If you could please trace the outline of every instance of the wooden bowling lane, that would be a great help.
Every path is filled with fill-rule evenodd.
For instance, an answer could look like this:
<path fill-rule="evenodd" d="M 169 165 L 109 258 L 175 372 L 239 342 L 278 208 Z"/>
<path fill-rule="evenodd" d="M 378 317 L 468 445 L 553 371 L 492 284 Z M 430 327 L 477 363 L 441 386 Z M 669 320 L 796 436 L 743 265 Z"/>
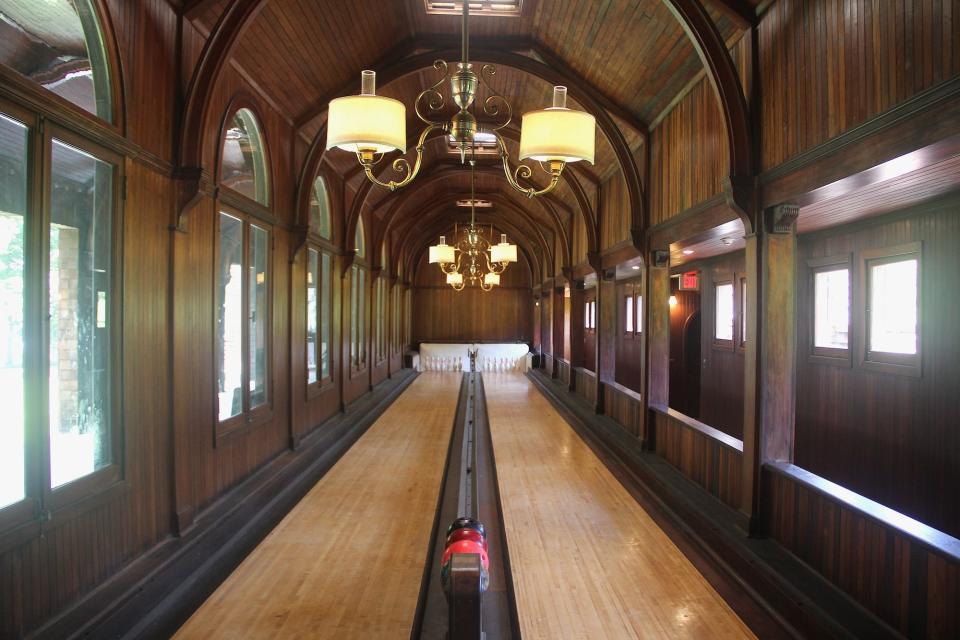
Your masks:
<path fill-rule="evenodd" d="M 608 638 L 752 638 L 753 634 L 682 553 L 525 376 L 514 374 L 484 374 L 486 398 L 521 630 L 525 640 L 571 638 L 597 640 Z"/>
<path fill-rule="evenodd" d="M 425 555 L 433 525 L 438 493 L 461 382 L 461 374 L 433 372 L 421 374 L 194 614 L 178 632 L 177 638 L 338 638 L 408 638 L 417 605 Z"/>

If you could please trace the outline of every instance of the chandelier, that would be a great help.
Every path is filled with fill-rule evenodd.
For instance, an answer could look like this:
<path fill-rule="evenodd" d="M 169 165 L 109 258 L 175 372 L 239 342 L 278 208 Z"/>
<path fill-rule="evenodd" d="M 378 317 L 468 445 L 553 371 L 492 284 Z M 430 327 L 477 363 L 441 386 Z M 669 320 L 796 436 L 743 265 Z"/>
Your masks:
<path fill-rule="evenodd" d="M 478 286 L 485 292 L 500 284 L 500 277 L 509 264 L 517 261 L 517 246 L 507 242 L 506 234 L 501 234 L 501 243 L 492 244 L 492 224 L 490 231 L 490 240 L 486 237 L 482 229 L 477 226 L 475 218 L 475 159 L 471 159 L 471 218 L 469 226 L 458 233 L 455 226 L 455 245 L 446 245 L 446 236 L 440 236 L 439 244 L 429 247 L 429 264 L 437 264 L 446 277 L 447 284 L 457 291 L 462 291 L 468 284 Z"/>
<path fill-rule="evenodd" d="M 533 172 L 527 164 L 511 167 L 505 142 L 500 133 L 513 119 L 512 108 L 508 100 L 491 89 L 486 79 L 496 75 L 496 66 L 486 64 L 478 76 L 469 60 L 469 2 L 464 0 L 462 15 L 462 60 L 449 78 L 452 100 L 460 110 L 447 120 L 440 117 L 446 103 L 440 87 L 448 77 L 448 64 L 442 60 L 435 61 L 433 67 L 442 75 L 436 83 L 419 94 L 414 104 L 416 116 L 427 125 L 419 136 L 413 166 L 402 156 L 391 165 L 401 178 L 384 182 L 377 178 L 373 170 L 387 153 L 397 150 L 407 152 L 406 106 L 398 100 L 376 95 L 375 71 L 364 70 L 361 75 L 361 94 L 334 99 L 330 102 L 328 114 L 327 150 L 337 148 L 355 153 L 369 181 L 393 191 L 407 185 L 415 179 L 421 167 L 425 141 L 432 132 L 441 131 L 448 135 L 464 161 L 468 149 L 473 148 L 475 135 L 479 132 L 493 134 L 507 181 L 514 188 L 531 198 L 549 193 L 556 188 L 566 164 L 583 160 L 593 164 L 595 149 L 595 120 L 594 115 L 566 108 L 567 88 L 555 85 L 551 107 L 526 113 L 522 116 L 519 160 L 535 160 L 550 178 L 549 184 L 541 189 L 521 186 L 520 179 L 531 179 Z M 481 130 L 475 115 L 471 111 L 479 84 L 490 94 L 481 103 L 483 112 L 489 121 L 489 128 Z"/>

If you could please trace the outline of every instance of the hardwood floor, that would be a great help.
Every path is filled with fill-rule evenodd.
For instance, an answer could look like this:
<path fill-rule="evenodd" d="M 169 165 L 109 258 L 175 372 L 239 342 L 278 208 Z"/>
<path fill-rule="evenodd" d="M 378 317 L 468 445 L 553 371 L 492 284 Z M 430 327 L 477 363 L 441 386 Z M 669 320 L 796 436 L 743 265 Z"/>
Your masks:
<path fill-rule="evenodd" d="M 460 373 L 423 373 L 181 628 L 176 638 L 397 638 L 408 637 L 418 598 L 426 549 L 432 528 L 440 482 L 461 380 Z"/>
<path fill-rule="evenodd" d="M 643 510 L 526 377 L 514 374 L 484 373 L 484 381 L 511 565 L 523 638 L 591 638 L 750 638 L 753 634 L 664 533 Z"/>

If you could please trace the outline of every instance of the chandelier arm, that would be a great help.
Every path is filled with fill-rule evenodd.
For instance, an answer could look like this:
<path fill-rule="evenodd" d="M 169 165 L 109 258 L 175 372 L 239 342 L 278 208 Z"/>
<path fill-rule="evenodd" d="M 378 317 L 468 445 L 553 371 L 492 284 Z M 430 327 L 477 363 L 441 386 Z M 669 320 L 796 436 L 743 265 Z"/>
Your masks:
<path fill-rule="evenodd" d="M 485 75 L 491 78 L 496 74 L 496 67 L 490 64 L 486 64 L 481 68 L 481 72 L 478 77 L 480 82 L 483 86 L 490 94 L 483 102 L 483 110 L 486 115 L 492 118 L 497 118 L 501 116 L 501 110 L 505 111 L 504 115 L 505 119 L 501 124 L 492 127 L 491 131 L 495 132 L 506 127 L 512 122 L 513 116 L 512 107 L 509 101 L 503 96 L 495 92 L 485 78 Z"/>
<path fill-rule="evenodd" d="M 426 127 L 420 135 L 416 149 L 416 159 L 412 169 L 406 158 L 400 157 L 393 162 L 393 169 L 399 173 L 404 174 L 402 180 L 385 182 L 378 179 L 373 172 L 373 163 L 360 158 L 365 174 L 370 181 L 391 191 L 401 188 L 409 184 L 417 175 L 421 167 L 426 137 L 434 130 L 443 129 L 443 125 L 432 124 Z"/>
<path fill-rule="evenodd" d="M 550 162 L 551 182 L 542 189 L 522 187 L 519 183 L 520 178 L 529 179 L 532 175 L 532 171 L 528 165 L 520 164 L 514 170 L 510 165 L 508 153 L 504 139 L 498 134 L 496 134 L 498 145 L 506 179 L 511 186 L 525 195 L 529 198 L 545 195 L 553 191 L 559 183 L 565 164 L 561 162 Z"/>
<path fill-rule="evenodd" d="M 417 117 L 424 122 L 429 125 L 444 127 L 445 123 L 441 121 L 437 121 L 430 118 L 426 115 L 422 109 L 422 102 L 430 112 L 435 113 L 441 111 L 445 105 L 443 94 L 439 91 L 439 87 L 447 80 L 448 74 L 448 65 L 444 60 L 439 59 L 434 62 L 433 67 L 441 73 L 440 79 L 434 84 L 420 93 L 417 97 L 414 104 Z"/>

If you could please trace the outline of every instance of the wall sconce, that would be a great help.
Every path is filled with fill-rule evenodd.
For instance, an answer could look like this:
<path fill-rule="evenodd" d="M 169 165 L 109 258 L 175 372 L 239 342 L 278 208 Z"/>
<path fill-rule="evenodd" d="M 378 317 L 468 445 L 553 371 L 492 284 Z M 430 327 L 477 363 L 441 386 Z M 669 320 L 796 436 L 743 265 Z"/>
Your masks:
<path fill-rule="evenodd" d="M 672 295 L 671 294 L 668 301 L 671 308 L 676 306 L 678 302 L 676 296 Z"/>

